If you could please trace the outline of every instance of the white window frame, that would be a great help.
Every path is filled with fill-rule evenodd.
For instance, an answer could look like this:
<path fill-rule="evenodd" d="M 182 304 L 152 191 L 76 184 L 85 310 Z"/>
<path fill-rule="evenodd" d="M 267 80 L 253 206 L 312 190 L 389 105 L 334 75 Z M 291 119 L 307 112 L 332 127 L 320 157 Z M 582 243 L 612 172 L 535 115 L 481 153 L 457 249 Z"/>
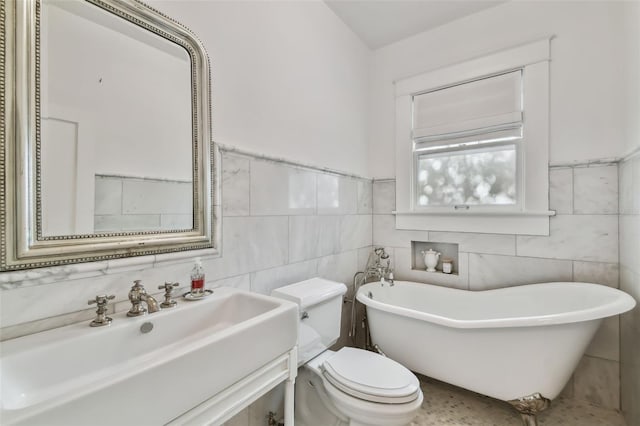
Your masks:
<path fill-rule="evenodd" d="M 549 116 L 549 84 L 550 38 L 548 38 L 439 69 L 396 82 L 396 229 L 407 229 L 514 234 L 549 235 L 549 217 L 555 213 L 548 210 Z M 414 202 L 415 190 L 414 180 L 416 163 L 413 147 L 413 97 L 418 94 L 516 70 L 523 70 L 523 137 L 517 147 L 517 166 L 518 204 L 505 206 L 472 205 L 464 210 L 456 210 L 454 206 L 431 208 L 416 206 Z"/>

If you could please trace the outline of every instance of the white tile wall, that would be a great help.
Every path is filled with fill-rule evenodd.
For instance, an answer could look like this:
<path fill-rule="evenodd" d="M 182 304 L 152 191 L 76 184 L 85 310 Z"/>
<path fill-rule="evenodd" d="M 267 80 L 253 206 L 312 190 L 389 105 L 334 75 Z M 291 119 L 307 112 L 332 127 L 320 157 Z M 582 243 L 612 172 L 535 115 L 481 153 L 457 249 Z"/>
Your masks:
<path fill-rule="evenodd" d="M 617 289 L 619 285 L 619 268 L 617 263 L 603 263 L 595 262 L 573 261 L 573 280 L 577 282 L 597 283 L 606 285 Z"/>
<path fill-rule="evenodd" d="M 290 262 L 297 262 L 303 260 L 310 259 L 337 253 L 340 247 L 341 216 L 292 216 L 289 220 L 289 240 Z"/>
<path fill-rule="evenodd" d="M 317 276 L 318 264 L 318 260 L 314 259 L 308 261 L 290 264 L 270 269 L 261 270 L 251 274 L 251 290 L 258 293 L 268 295 L 277 288 L 290 284 L 308 279 Z"/>
<path fill-rule="evenodd" d="M 612 361 L 620 361 L 620 339 L 620 321 L 618 316 L 615 316 L 604 319 L 600 328 L 596 334 L 584 354 Z"/>
<path fill-rule="evenodd" d="M 609 408 L 617 409 L 620 405 L 620 392 L 615 390 L 620 389 L 620 370 L 619 363 L 614 361 L 587 356 L 584 355 L 574 374 L 574 392 L 575 398 L 586 400 L 594 404 Z"/>
<path fill-rule="evenodd" d="M 372 184 L 370 180 L 355 178 L 248 156 L 225 153 L 222 159 L 223 194 L 222 257 L 203 257 L 208 286 L 228 285 L 268 294 L 275 287 L 319 275 L 339 280 L 350 286 L 360 259 L 372 244 Z M 164 254 L 97 263 L 101 267 L 91 269 L 82 264 L 0 274 L 0 322 L 3 340 L 91 318 L 95 309 L 88 308 L 87 301 L 100 293 L 115 294 L 118 309 L 125 309 L 127 293 L 133 279 L 141 279 L 151 290 L 164 281 L 177 281 L 187 285 L 194 259 Z M 335 184 L 335 190 L 331 195 L 318 197 L 319 192 L 323 193 Z M 107 190 L 104 199 L 110 199 Z"/>
<path fill-rule="evenodd" d="M 208 287 L 230 286 L 266 294 L 278 287 L 317 276 L 343 282 L 350 288 L 355 271 L 364 267 L 372 242 L 372 184 L 370 180 L 342 176 L 247 156 L 227 153 L 222 158 L 222 258 L 203 257 Z M 128 309 L 127 293 L 133 279 L 141 278 L 151 292 L 160 296 L 160 291 L 154 289 L 163 281 L 177 281 L 183 284 L 177 291 L 186 291 L 193 258 L 176 259 L 170 254 L 102 262 L 99 268 L 86 271 L 83 264 L 5 274 L 0 274 L 0 313 L 1 339 L 8 339 L 80 321 L 90 321 L 95 315 L 95 308 L 86 309 L 87 300 L 100 293 L 116 294 L 116 302 L 110 306 L 109 312 Z M 230 420 L 229 425 L 264 425 L 267 411 L 282 413 L 283 390 L 279 386 Z M 122 200 L 120 195 L 111 197 L 110 191 L 105 188 L 104 199 Z M 342 330 L 347 333 L 349 315 L 344 315 Z M 165 215 L 165 221 L 179 222 L 179 217 Z M 338 342 L 348 343 L 346 334 Z M 110 209 L 101 207 L 101 212 L 112 213 Z M 344 304 L 346 313 L 350 305 Z"/>
<path fill-rule="evenodd" d="M 557 211 L 557 216 L 551 218 L 549 237 L 470 233 L 395 230 L 395 217 L 390 213 L 395 207 L 395 186 L 393 180 L 373 181 L 373 244 L 388 247 L 394 260 L 396 278 L 473 290 L 480 290 L 549 281 L 583 281 L 618 287 L 618 260 L 629 259 L 640 251 L 633 241 L 640 241 L 636 234 L 636 221 L 621 222 L 620 227 L 626 229 L 624 237 L 618 234 L 618 169 L 616 164 L 594 166 L 556 167 L 550 169 L 550 208 Z M 620 398 L 619 385 L 619 360 L 624 358 L 619 349 L 620 334 L 619 319 L 614 317 L 605 321 L 590 346 L 570 388 L 575 397 L 612 408 L 618 408 Z M 411 240 L 458 244 L 460 275 L 456 276 L 429 273 L 411 269 Z M 628 167 L 621 178 L 633 182 L 633 171 Z M 636 194 L 633 190 L 621 183 L 621 193 Z M 622 248 L 625 244 L 630 247 L 624 254 Z"/>
<path fill-rule="evenodd" d="M 533 258 L 517 256 L 506 256 L 470 253 L 469 260 L 470 290 L 482 290 L 543 282 L 564 281 L 572 281 L 572 262 L 568 260 L 562 260 L 539 258 Z"/>
<path fill-rule="evenodd" d="M 372 214 L 373 196 L 372 191 L 373 191 L 371 182 L 363 180 L 358 180 L 357 184 L 358 204 L 358 214 Z"/>
<path fill-rule="evenodd" d="M 191 183 L 168 182 L 138 179 L 123 179 L 122 198 L 122 204 L 123 214 L 189 214 L 193 211 L 192 204 L 193 192 Z"/>
<path fill-rule="evenodd" d="M 620 182 L 620 198 L 619 202 L 620 216 L 620 288 L 635 298 L 637 304 L 634 310 L 621 316 L 620 326 L 621 408 L 629 426 L 640 424 L 640 362 L 640 214 L 640 156 L 637 152 L 636 155 L 621 163 L 619 176 Z"/>
<path fill-rule="evenodd" d="M 601 262 L 618 262 L 618 219 L 617 215 L 558 215 L 550 218 L 550 236 L 537 236 L 517 235 L 517 255 L 521 256 L 579 260 Z"/>
<path fill-rule="evenodd" d="M 193 218 L 192 214 L 162 214 L 160 217 L 160 229 L 193 229 Z"/>
<path fill-rule="evenodd" d="M 634 161 L 631 160 L 620 162 L 619 169 L 619 214 L 633 214 L 635 192 L 637 192 L 637 186 L 634 187 L 633 175 L 634 173 Z"/>
<path fill-rule="evenodd" d="M 161 228 L 161 215 L 156 215 L 137 214 L 133 215 L 94 215 L 94 232 L 137 231 L 156 230 Z"/>
<path fill-rule="evenodd" d="M 549 177 L 550 190 L 549 201 L 549 206 L 551 210 L 555 210 L 557 214 L 573 214 L 573 168 L 555 168 L 550 170 Z"/>
<path fill-rule="evenodd" d="M 193 227 L 192 220 L 192 187 L 191 182 L 166 181 L 133 177 L 96 175 L 95 184 L 94 231 L 99 232 L 132 231 L 139 231 L 165 229 L 189 229 Z"/>
<path fill-rule="evenodd" d="M 353 283 L 353 276 L 357 270 L 358 262 L 358 250 L 351 250 L 334 255 L 326 256 L 318 259 L 318 276 L 327 279 L 344 283 L 349 287 L 351 287 Z"/>
<path fill-rule="evenodd" d="M 288 263 L 288 216 L 273 216 L 253 217 L 228 217 L 223 220 L 222 241 L 224 262 L 223 260 L 224 275 L 235 275 L 283 265 Z"/>
<path fill-rule="evenodd" d="M 372 219 L 371 215 L 346 215 L 341 217 L 340 226 L 340 238 L 339 243 L 340 251 L 345 251 L 370 246 L 372 243 Z"/>
<path fill-rule="evenodd" d="M 317 213 L 316 194 L 316 181 L 318 173 L 303 169 L 286 166 L 270 161 L 259 159 L 251 159 L 250 168 L 250 198 L 251 214 L 255 216 L 266 215 L 308 215 Z"/>
<path fill-rule="evenodd" d="M 574 214 L 618 214 L 618 169 L 617 165 L 580 167 L 573 169 L 574 177 Z"/>
<path fill-rule="evenodd" d="M 94 195 L 95 199 L 95 205 L 94 214 L 99 215 L 105 215 L 122 214 L 122 179 L 106 177 L 96 176 L 95 181 L 95 191 Z"/>
<path fill-rule="evenodd" d="M 459 251 L 468 252 L 493 254 L 512 255 L 516 255 L 516 240 L 515 235 L 481 234 L 471 233 L 445 232 L 436 232 L 430 231 L 428 235 L 429 241 L 451 243 L 457 243 L 459 246 Z"/>
<path fill-rule="evenodd" d="M 377 246 L 394 247 L 400 247 L 411 248 L 411 241 L 429 241 L 427 231 L 400 230 L 396 230 L 395 225 L 395 216 L 390 214 L 373 214 L 373 244 Z M 373 185 L 375 189 L 376 184 Z"/>
<path fill-rule="evenodd" d="M 317 202 L 318 214 L 329 214 L 333 215 L 340 214 L 354 214 L 358 213 L 358 205 L 359 201 L 358 194 L 358 185 L 356 180 L 348 177 L 326 174 L 319 174 L 317 177 Z"/>
<path fill-rule="evenodd" d="M 391 214 L 391 212 L 395 210 L 395 180 L 386 180 L 384 181 L 377 181 L 373 187 L 373 214 Z"/>
<path fill-rule="evenodd" d="M 224 165 L 222 169 L 222 208 L 224 216 L 246 216 L 250 214 L 250 158 L 238 156 L 226 156 L 224 160 Z"/>
<path fill-rule="evenodd" d="M 615 287 L 620 283 L 625 290 L 640 298 L 638 228 L 640 167 L 622 163 L 618 183 L 616 166 L 551 169 L 550 204 L 560 214 L 552 220 L 550 237 L 419 231 L 397 231 L 394 226 L 395 182 L 390 180 L 372 183 L 368 181 L 226 152 L 223 156 L 223 257 L 203 259 L 209 286 L 228 285 L 267 294 L 276 287 L 317 275 L 343 282 L 351 287 L 354 272 L 364 268 L 372 244 L 386 246 L 391 255 L 397 278 L 475 290 L 551 280 L 591 281 Z M 171 254 L 106 263 L 96 270 L 85 270 L 82 264 L 0 275 L 2 339 L 10 338 L 91 318 L 95 309 L 84 309 L 86 301 L 101 292 L 117 294 L 118 310 L 127 306 L 126 295 L 132 279 L 140 278 L 154 287 L 165 280 L 187 282 L 193 259 L 171 260 Z M 630 377 L 640 369 L 632 355 L 640 349 L 640 315 L 637 311 L 623 318 L 621 328 L 614 319 L 606 321 L 591 345 L 574 378 L 573 392 L 576 397 L 607 406 L 616 406 L 622 396 L 622 405 L 634 417 L 638 411 L 629 401 L 640 394 L 640 384 L 623 376 L 621 397 L 618 391 L 620 361 Z M 411 240 L 454 243 L 459 244 L 459 275 L 430 274 L 411 269 Z M 248 417 L 263 415 L 262 410 L 252 408 L 238 417 L 242 425 Z M 612 203 L 620 187 L 620 230 Z M 589 185 L 600 187 L 602 197 L 596 197 L 587 190 Z M 616 351 L 619 334 L 622 338 L 622 350 Z M 260 403 L 277 405 L 274 401 Z"/>

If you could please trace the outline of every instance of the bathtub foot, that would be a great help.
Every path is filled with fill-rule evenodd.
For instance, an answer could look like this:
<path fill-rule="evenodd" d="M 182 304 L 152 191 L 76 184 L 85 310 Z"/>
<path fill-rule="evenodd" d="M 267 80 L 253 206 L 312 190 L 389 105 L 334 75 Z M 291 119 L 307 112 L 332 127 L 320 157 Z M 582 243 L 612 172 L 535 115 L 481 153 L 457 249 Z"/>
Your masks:
<path fill-rule="evenodd" d="M 532 395 L 508 401 L 521 415 L 524 426 L 538 426 L 536 415 L 549 407 L 551 401 L 538 393 Z"/>
<path fill-rule="evenodd" d="M 530 414 L 521 413 L 521 416 L 523 423 L 524 426 L 538 426 L 537 418 L 536 415 Z"/>

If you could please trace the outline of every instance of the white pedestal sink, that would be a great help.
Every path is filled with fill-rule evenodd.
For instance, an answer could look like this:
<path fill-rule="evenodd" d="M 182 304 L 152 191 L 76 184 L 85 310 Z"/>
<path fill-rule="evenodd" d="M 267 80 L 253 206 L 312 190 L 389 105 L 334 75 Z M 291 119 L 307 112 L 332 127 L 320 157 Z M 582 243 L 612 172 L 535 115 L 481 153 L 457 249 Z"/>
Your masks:
<path fill-rule="evenodd" d="M 297 305 L 283 300 L 230 288 L 217 288 L 212 296 L 200 301 L 179 303 L 178 307 L 135 318 L 127 318 L 124 313 L 114 315 L 111 326 L 92 328 L 86 322 L 2 342 L 0 363 L 1 399 L 0 420 L 1 424 L 92 425 L 160 425 L 169 423 L 184 424 L 217 424 L 225 421 L 270 389 L 283 381 L 287 381 L 287 417 L 292 418 L 293 381 L 296 375 Z M 154 327 L 149 333 L 143 333 L 140 326 L 150 322 Z"/>

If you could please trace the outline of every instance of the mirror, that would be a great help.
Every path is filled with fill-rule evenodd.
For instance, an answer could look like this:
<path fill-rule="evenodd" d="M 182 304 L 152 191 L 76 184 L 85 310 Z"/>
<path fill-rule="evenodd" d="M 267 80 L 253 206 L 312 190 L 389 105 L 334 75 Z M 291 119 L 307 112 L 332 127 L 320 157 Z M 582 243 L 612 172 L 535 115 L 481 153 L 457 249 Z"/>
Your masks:
<path fill-rule="evenodd" d="M 42 236 L 74 235 L 101 232 L 192 229 L 192 184 L 191 72 L 188 52 L 181 46 L 82 0 L 45 0 L 42 4 L 40 24 L 41 42 L 40 46 L 41 152 L 40 161 L 42 220 Z"/>
<path fill-rule="evenodd" d="M 210 125 L 210 83 L 208 58 L 201 44 L 188 29 L 136 0 L 19 0 L 3 3 L 2 31 L 6 54 L 2 59 L 5 96 L 2 148 L 3 163 L 2 202 L 3 249 L 0 271 L 194 249 L 217 248 L 217 237 L 214 208 L 217 204 L 217 180 Z M 14 83 L 16 92 L 7 90 Z"/>

